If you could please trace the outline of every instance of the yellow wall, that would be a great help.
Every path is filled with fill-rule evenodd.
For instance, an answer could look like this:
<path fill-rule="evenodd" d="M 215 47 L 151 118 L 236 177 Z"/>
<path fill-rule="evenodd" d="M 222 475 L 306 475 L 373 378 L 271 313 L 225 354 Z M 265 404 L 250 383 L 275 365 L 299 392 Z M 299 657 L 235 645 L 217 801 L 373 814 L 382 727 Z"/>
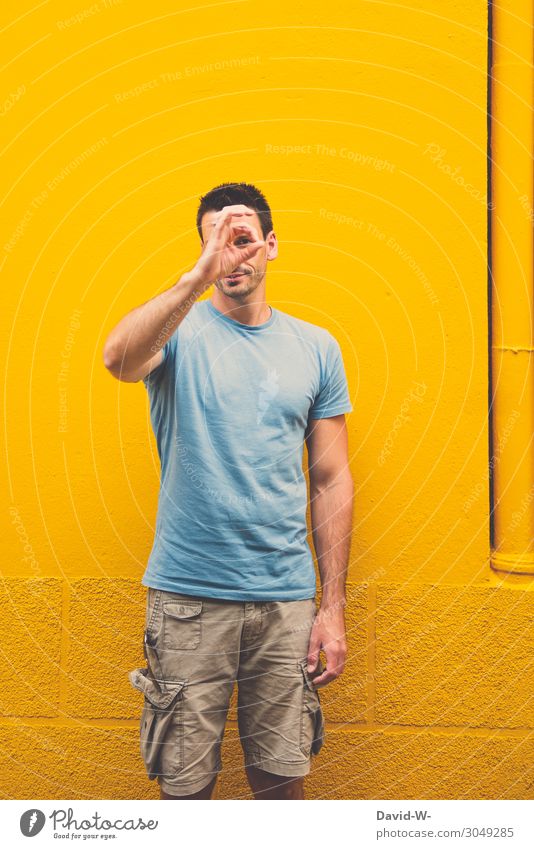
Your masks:
<path fill-rule="evenodd" d="M 145 591 L 139 582 L 152 544 L 159 470 L 145 387 L 118 383 L 103 369 L 101 350 L 107 333 L 126 311 L 163 290 L 194 262 L 198 248 L 194 219 L 199 195 L 220 181 L 243 180 L 259 184 L 271 203 L 281 251 L 268 276 L 268 301 L 280 309 L 329 328 L 342 346 L 355 411 L 348 418 L 356 495 L 348 615 L 351 656 L 341 679 L 322 691 L 329 734 L 307 786 L 310 797 L 369 798 L 532 797 L 532 679 L 531 603 L 520 587 L 502 587 L 489 571 L 486 123 L 487 7 L 484 1 L 429 0 L 412 5 L 374 0 L 298 4 L 230 1 L 205 4 L 105 0 L 35 4 L 24 1 L 8 8 L 1 124 L 8 137 L 4 156 L 1 258 L 7 307 L 3 312 L 6 372 L 5 479 L 1 693 L 0 794 L 16 798 L 153 798 L 158 788 L 147 780 L 138 751 L 139 700 L 126 675 L 141 662 Z M 247 795 L 233 711 L 224 746 L 220 798 Z"/>

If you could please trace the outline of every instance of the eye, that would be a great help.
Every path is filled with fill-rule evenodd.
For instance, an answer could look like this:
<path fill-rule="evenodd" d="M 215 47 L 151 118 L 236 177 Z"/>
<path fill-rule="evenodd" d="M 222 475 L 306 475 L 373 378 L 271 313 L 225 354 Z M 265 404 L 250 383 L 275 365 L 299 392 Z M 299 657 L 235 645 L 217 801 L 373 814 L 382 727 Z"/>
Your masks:
<path fill-rule="evenodd" d="M 244 245 L 250 243 L 251 241 L 248 237 L 244 236 L 237 238 L 234 243 L 237 246 Z"/>

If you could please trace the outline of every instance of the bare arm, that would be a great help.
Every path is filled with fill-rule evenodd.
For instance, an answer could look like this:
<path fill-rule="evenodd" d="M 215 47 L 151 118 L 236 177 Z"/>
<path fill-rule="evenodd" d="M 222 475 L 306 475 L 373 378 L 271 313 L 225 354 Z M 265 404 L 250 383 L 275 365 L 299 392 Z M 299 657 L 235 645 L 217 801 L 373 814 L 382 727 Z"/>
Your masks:
<path fill-rule="evenodd" d="M 217 279 L 230 273 L 242 262 L 254 255 L 264 244 L 252 226 L 244 222 L 253 212 L 244 205 L 231 205 L 223 208 L 216 216 L 211 234 L 203 245 L 202 254 L 192 270 L 186 273 L 169 289 L 129 312 L 115 327 L 108 336 L 103 351 L 104 364 L 113 375 L 122 381 L 135 382 L 146 376 L 162 361 L 162 348 L 186 316 L 196 299 Z M 243 244 L 233 244 L 245 236 L 250 240 Z"/>
<path fill-rule="evenodd" d="M 104 364 L 113 375 L 122 381 L 135 382 L 144 377 L 162 362 L 162 348 L 181 322 L 202 290 L 200 282 L 190 272 L 183 275 L 178 282 L 169 289 L 140 306 L 133 309 L 120 321 L 108 336 L 103 352 Z"/>
<path fill-rule="evenodd" d="M 320 648 L 324 650 L 326 657 L 326 670 L 314 679 L 315 686 L 324 686 L 343 672 L 347 650 L 344 616 L 344 609 L 346 602 L 346 582 L 352 527 L 352 511 L 354 486 L 348 463 L 348 440 L 344 414 L 332 417 L 310 421 L 306 436 L 308 451 L 310 486 L 310 501 L 313 539 L 318 562 L 322 588 L 321 604 L 316 616 L 310 637 L 308 656 L 308 668 L 311 673 L 317 666 Z"/>

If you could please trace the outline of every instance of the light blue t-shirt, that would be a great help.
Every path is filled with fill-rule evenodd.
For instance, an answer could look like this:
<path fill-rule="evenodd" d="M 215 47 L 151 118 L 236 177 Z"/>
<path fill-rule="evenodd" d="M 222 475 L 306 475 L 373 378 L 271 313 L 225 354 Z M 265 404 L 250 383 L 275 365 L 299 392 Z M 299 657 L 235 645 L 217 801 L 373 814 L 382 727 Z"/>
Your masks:
<path fill-rule="evenodd" d="M 352 411 L 340 346 L 329 331 L 271 307 L 270 319 L 258 326 L 245 325 L 218 311 L 209 299 L 196 302 L 163 348 L 163 362 L 142 380 L 148 389 L 151 417 L 161 464 L 161 477 L 155 539 L 142 584 L 167 591 L 222 599 L 255 601 L 308 599 L 316 595 L 316 579 L 312 553 L 307 541 L 307 489 L 303 466 L 304 436 L 308 421 Z"/>

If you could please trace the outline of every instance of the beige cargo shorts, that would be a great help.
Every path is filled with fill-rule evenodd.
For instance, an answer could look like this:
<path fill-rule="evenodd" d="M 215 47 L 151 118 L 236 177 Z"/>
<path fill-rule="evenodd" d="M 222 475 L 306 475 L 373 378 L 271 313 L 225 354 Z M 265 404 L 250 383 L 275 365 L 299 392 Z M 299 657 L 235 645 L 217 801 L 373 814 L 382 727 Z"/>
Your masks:
<path fill-rule="evenodd" d="M 246 766 L 253 766 L 283 776 L 304 776 L 310 771 L 311 757 L 319 752 L 324 740 L 324 724 L 319 695 L 306 668 L 310 632 L 316 613 L 315 599 L 266 602 L 231 601 L 186 595 L 148 588 L 144 640 L 146 666 L 129 672 L 130 683 L 144 695 L 140 726 L 140 750 L 149 779 L 157 779 L 163 791 L 171 795 L 188 795 L 203 789 L 222 768 L 221 747 L 230 701 L 235 683 L 238 688 L 238 728 Z"/>

